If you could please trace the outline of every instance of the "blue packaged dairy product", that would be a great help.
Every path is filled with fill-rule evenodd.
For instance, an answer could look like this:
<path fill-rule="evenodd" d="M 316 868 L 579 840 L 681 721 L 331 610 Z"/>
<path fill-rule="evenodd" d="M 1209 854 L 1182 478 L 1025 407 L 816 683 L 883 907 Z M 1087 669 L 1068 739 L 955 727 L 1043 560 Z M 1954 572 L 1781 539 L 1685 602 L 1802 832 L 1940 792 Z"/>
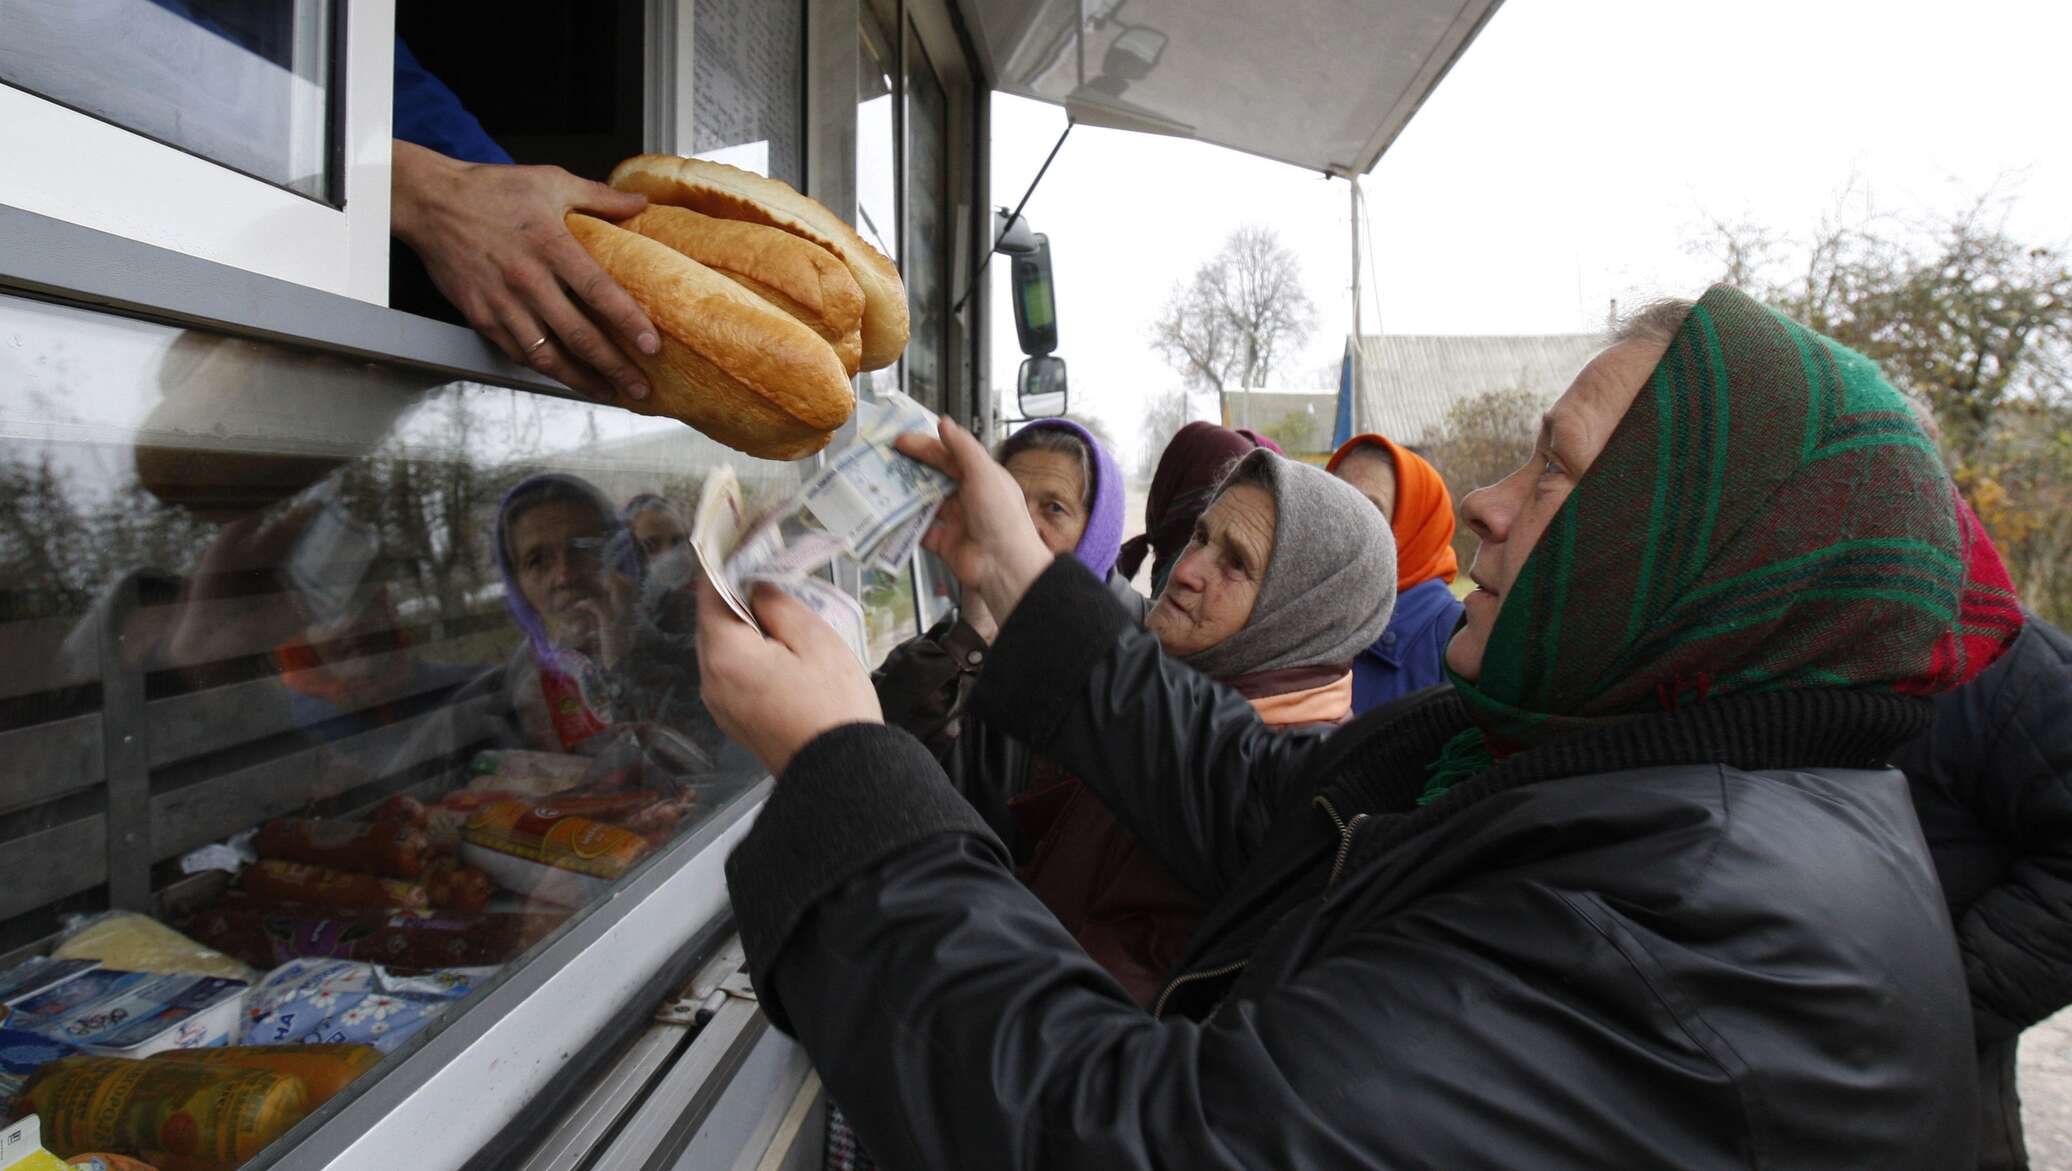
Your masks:
<path fill-rule="evenodd" d="M 59 960 L 42 957 L 34 957 L 0 974 L 0 1005 L 11 1005 L 35 996 L 98 967 L 98 961 L 91 959 L 73 959 Z"/>
<path fill-rule="evenodd" d="M 336 959 L 309 958 L 286 961 L 255 985 L 248 999 L 245 1017 L 236 1044 L 253 1045 L 293 1043 L 365 1043 L 390 1053 L 496 972 L 494 968 L 455 968 L 404 976 L 376 965 Z"/>
<path fill-rule="evenodd" d="M 226 1044 L 236 1027 L 247 985 L 242 981 L 200 975 L 139 973 L 96 968 L 13 1004 L 10 1025 L 64 1040 L 93 1055 L 139 1058 L 167 1049 L 203 1047 Z"/>

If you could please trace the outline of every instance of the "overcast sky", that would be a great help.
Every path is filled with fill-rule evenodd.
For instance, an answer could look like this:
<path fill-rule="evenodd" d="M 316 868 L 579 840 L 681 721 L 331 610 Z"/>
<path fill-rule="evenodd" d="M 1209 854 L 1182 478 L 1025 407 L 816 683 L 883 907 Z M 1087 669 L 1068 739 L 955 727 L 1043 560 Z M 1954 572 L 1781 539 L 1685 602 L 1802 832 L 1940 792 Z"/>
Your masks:
<path fill-rule="evenodd" d="M 1904 217 L 1953 210 L 1997 182 L 2016 199 L 2012 228 L 2038 243 L 2072 241 L 2072 147 L 2067 146 L 2064 54 L 2072 43 L 2072 6 L 2047 0 L 1973 0 L 1963 5 L 1862 0 L 1747 0 L 1728 6 L 1637 0 L 1513 0 L 1500 9 L 1365 182 L 1374 247 L 1364 275 L 1366 332 L 1476 334 L 1576 332 L 1602 324 L 1609 300 L 1694 292 L 1717 273 L 1717 263 L 1688 249 L 1709 217 L 1756 221 L 1790 233 L 1810 227 L 1850 184 L 1879 213 Z M 1298 255 L 1319 311 L 1315 337 L 1275 380 L 1283 386 L 1318 385 L 1351 329 L 1347 183 L 1193 141 L 1078 126 L 1025 213 L 1051 239 L 1057 278 L 1061 354 L 1069 361 L 1074 411 L 1097 414 L 1127 449 L 1137 442 L 1143 401 L 1180 381 L 1147 344 L 1148 328 L 1172 284 L 1189 275 L 1241 223 L 1270 224 Z M 1065 123 L 1060 108 L 999 94 L 993 97 L 993 201 L 1010 206 L 1019 197 Z M 1018 359 L 1002 264 L 995 265 L 994 380 L 1011 396 Z"/>

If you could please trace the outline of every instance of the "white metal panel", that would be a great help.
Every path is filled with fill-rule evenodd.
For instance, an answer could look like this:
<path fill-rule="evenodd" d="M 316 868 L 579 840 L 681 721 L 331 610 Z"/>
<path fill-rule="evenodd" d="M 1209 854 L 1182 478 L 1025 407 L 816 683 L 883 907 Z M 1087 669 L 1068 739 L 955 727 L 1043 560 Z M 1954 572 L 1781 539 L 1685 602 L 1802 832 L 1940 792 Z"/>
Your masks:
<path fill-rule="evenodd" d="M 1501 0 L 958 0 L 1000 90 L 1062 105 L 1085 123 L 1189 137 L 1317 170 L 1345 176 L 1369 171 Z"/>
<path fill-rule="evenodd" d="M 380 304 L 387 300 L 394 0 L 356 0 L 348 6 L 345 64 L 338 83 L 345 85 L 344 210 L 336 209 L 12 87 L 0 86 L 0 203 L 263 275 Z"/>

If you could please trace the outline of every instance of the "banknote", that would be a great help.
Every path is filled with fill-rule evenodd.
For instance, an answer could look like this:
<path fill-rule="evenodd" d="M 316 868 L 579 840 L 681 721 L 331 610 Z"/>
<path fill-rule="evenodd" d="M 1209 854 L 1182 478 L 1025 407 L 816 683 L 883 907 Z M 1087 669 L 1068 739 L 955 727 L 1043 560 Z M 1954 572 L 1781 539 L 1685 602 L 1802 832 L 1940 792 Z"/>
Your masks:
<path fill-rule="evenodd" d="M 727 569 L 728 562 L 740 547 L 750 518 L 738 479 L 730 466 L 720 465 L 708 473 L 702 486 L 692 526 L 690 543 L 699 565 L 735 614 L 753 625 L 754 620 L 743 596 L 738 593 Z"/>
<path fill-rule="evenodd" d="M 886 573 L 896 573 L 903 568 L 918 548 L 921 540 L 940 507 L 940 501 L 928 505 L 882 540 L 869 554 L 869 564 Z"/>
<path fill-rule="evenodd" d="M 861 663 L 869 667 L 867 653 L 867 623 L 864 609 L 858 600 L 818 577 L 787 578 L 782 580 L 754 577 L 749 582 L 768 581 L 802 603 L 832 627 Z"/>

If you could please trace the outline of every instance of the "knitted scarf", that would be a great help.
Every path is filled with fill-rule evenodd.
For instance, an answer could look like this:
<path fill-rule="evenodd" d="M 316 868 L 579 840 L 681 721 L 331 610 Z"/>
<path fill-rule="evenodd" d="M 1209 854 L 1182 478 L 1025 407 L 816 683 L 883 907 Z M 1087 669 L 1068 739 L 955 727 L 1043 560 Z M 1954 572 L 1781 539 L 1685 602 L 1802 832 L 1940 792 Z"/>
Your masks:
<path fill-rule="evenodd" d="M 1425 802 L 1503 756 L 1625 719 L 1739 693 L 1835 687 L 1925 696 L 1956 686 L 1982 669 L 2019 628 L 2020 613 L 1990 544 L 1964 535 L 1953 485 L 1906 404 L 1869 360 L 1721 285 L 1701 298 L 1608 441 L 1544 532 L 1503 600 L 1474 685 L 1447 671 L 1475 726 L 1450 740 L 1431 766 Z"/>

